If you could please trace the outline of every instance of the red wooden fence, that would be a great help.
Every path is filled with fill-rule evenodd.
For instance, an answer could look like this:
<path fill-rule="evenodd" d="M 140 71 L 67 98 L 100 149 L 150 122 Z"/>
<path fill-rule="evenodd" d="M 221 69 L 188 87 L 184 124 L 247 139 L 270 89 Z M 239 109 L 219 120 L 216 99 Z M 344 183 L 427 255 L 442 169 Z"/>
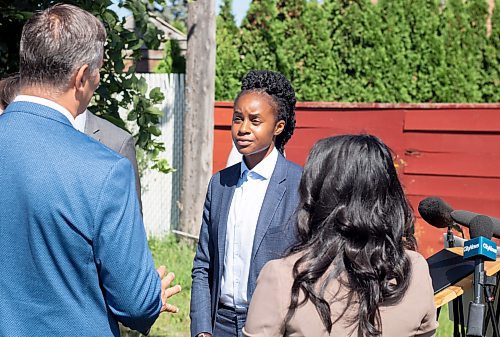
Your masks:
<path fill-rule="evenodd" d="M 420 250 L 426 257 L 440 249 L 443 245 L 442 230 L 436 229 L 424 222 L 417 211 L 418 203 L 427 196 L 440 196 L 455 209 L 463 209 L 494 216 L 500 218 L 500 104 L 391 104 L 308 102 L 297 104 L 296 116 L 297 123 L 294 135 L 286 147 L 287 158 L 294 162 L 303 165 L 311 147 L 318 139 L 337 134 L 362 132 L 376 135 L 389 145 L 398 156 L 397 161 L 401 178 L 417 216 L 416 234 Z M 214 172 L 224 168 L 231 148 L 230 128 L 233 104 L 228 102 L 216 102 L 215 110 Z"/>

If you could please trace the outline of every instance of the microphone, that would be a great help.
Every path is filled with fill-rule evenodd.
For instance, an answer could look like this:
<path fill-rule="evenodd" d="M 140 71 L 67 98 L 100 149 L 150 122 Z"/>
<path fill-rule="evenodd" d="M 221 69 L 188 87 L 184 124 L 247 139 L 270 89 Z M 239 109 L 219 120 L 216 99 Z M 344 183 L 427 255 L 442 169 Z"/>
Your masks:
<path fill-rule="evenodd" d="M 435 227 L 440 228 L 448 228 L 447 235 L 446 233 L 447 239 L 448 247 L 454 247 L 455 239 L 451 230 L 454 229 L 461 233 L 463 238 L 464 234 L 461 227 L 456 225 L 454 221 L 451 216 L 453 209 L 445 202 L 441 198 L 435 197 L 429 197 L 424 199 L 420 202 L 418 206 L 418 210 L 423 219 L 428 223 Z"/>
<path fill-rule="evenodd" d="M 419 213 L 426 222 L 435 227 L 440 228 L 450 227 L 458 231 L 463 234 L 461 227 L 456 225 L 457 224 L 469 228 L 472 219 L 481 214 L 463 210 L 454 210 L 444 201 L 440 198 L 436 197 L 429 197 L 424 199 L 419 203 L 418 208 Z M 493 237 L 500 239 L 500 219 L 495 218 L 490 216 L 486 216 L 492 221 L 493 233 Z"/>
<path fill-rule="evenodd" d="M 420 202 L 418 206 L 418 210 L 423 219 L 430 224 L 435 227 L 440 228 L 450 227 L 454 225 L 454 222 L 451 216 L 451 213 L 453 210 L 449 205 L 440 198 L 436 197 L 429 197 L 424 199 Z"/>
<path fill-rule="evenodd" d="M 457 223 L 464 226 L 469 227 L 473 219 L 480 214 L 468 211 L 460 210 L 452 210 L 451 214 L 451 218 Z M 490 219 L 493 230 L 493 237 L 500 238 L 500 219 L 494 218 L 495 217 L 485 216 Z"/>
<path fill-rule="evenodd" d="M 471 259 L 475 261 L 474 274 L 474 297 L 473 301 L 469 303 L 469 311 L 467 329 L 467 336 L 483 336 L 484 317 L 485 311 L 485 305 L 482 301 L 482 296 L 481 289 L 486 283 L 486 276 L 484 270 L 484 260 L 496 260 L 496 256 L 497 248 L 495 242 L 490 240 L 493 233 L 493 222 L 489 217 L 482 215 L 477 215 L 470 220 L 470 230 L 471 240 L 466 241 L 464 245 L 464 259 Z"/>

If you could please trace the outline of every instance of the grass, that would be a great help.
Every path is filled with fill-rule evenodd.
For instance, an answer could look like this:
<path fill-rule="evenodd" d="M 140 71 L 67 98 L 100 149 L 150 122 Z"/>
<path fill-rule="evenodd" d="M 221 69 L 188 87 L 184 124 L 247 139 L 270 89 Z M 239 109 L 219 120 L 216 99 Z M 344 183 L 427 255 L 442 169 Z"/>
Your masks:
<path fill-rule="evenodd" d="M 436 337 L 449 337 L 453 336 L 453 322 L 449 319 L 448 306 L 449 305 L 446 305 L 442 307 L 440 315 L 438 320 L 439 324 L 438 331 L 437 329 Z"/>
<path fill-rule="evenodd" d="M 154 325 L 149 335 L 151 337 L 174 337 L 189 336 L 189 331 L 190 321 L 189 316 L 191 285 L 191 272 L 195 251 L 195 247 L 194 243 L 185 241 L 179 241 L 172 235 L 161 240 L 157 239 L 150 239 L 149 244 L 156 266 L 163 265 L 167 266 L 167 271 L 172 271 L 175 275 L 174 283 L 181 285 L 182 291 L 171 299 L 171 303 L 177 306 L 180 311 L 176 314 L 171 314 L 165 313 L 160 316 Z"/>
<path fill-rule="evenodd" d="M 150 239 L 149 243 L 153 256 L 154 260 L 157 265 L 165 265 L 169 271 L 173 271 L 176 276 L 174 283 L 182 285 L 182 291 L 171 299 L 171 303 L 175 305 L 181 310 L 175 315 L 165 313 L 160 316 L 152 328 L 149 337 L 179 337 L 189 336 L 189 311 L 191 288 L 191 270 L 196 246 L 192 243 L 184 241 L 178 241 L 173 235 L 162 239 Z M 436 337 L 449 337 L 453 336 L 453 324 L 448 317 L 448 306 L 444 306 L 441 311 L 439 318 L 439 326 Z M 134 337 L 140 335 L 130 332 L 121 335 L 124 337 Z"/>

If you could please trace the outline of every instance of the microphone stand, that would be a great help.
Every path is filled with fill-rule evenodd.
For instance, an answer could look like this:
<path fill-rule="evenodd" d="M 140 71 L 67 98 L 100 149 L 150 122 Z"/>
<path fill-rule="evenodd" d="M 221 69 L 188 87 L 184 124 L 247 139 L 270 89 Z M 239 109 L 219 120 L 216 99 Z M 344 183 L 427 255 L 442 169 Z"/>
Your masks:
<path fill-rule="evenodd" d="M 490 318 L 492 324 L 494 337 L 500 337 L 498 322 L 499 313 L 494 310 L 495 295 L 497 292 L 499 275 L 497 272 L 497 276 L 488 276 L 484 268 L 484 261 L 476 261 L 476 267 L 478 264 L 481 268 L 475 268 L 473 285 L 474 291 L 474 300 L 469 304 L 468 329 L 468 336 L 483 336 L 487 331 Z M 482 302 L 482 294 L 483 296 L 487 306 L 486 319 L 485 316 L 485 306 Z M 497 311 L 500 304 L 499 302 L 497 305 Z M 482 287 L 483 295 L 481 291 Z"/>
<path fill-rule="evenodd" d="M 462 295 L 452 301 L 453 309 L 454 333 L 454 337 L 459 337 L 463 336 L 464 337 L 466 336 L 465 329 L 465 320 L 463 310 L 463 306 Z M 448 247 L 451 248 L 455 247 L 454 243 L 453 226 L 447 226 L 447 239 Z M 463 237 L 463 231 L 461 231 L 462 235 Z M 460 326 L 460 331 L 459 329 Z"/>
<path fill-rule="evenodd" d="M 500 337 L 500 334 L 498 326 L 498 310 L 496 313 L 493 306 L 495 299 L 495 295 L 494 295 L 497 291 L 497 285 L 498 277 L 491 276 L 487 276 L 485 272 L 481 278 L 481 286 L 483 287 L 485 300 L 488 307 L 485 323 L 485 329 L 487 330 L 490 318 L 492 323 L 493 331 L 493 335 L 496 337 Z M 491 287 L 493 289 L 493 293 L 492 291 Z"/>
<path fill-rule="evenodd" d="M 498 297 L 500 287 L 497 285 L 499 285 L 500 277 L 500 273 L 497 273 L 496 278 L 496 284 L 493 291 Z M 500 319 L 500 300 L 498 301 L 497 302 L 497 306 L 495 316 L 496 321 L 498 322 Z M 486 318 L 489 319 L 489 316 Z M 488 321 L 487 322 L 488 324 Z"/>

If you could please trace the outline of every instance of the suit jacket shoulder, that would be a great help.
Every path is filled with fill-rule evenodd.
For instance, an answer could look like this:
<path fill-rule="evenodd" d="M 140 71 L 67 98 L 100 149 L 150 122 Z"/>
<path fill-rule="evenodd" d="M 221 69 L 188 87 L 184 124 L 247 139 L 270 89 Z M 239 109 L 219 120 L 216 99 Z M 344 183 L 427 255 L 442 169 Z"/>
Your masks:
<path fill-rule="evenodd" d="M 90 112 L 87 112 L 87 116 L 85 128 L 85 133 L 95 139 L 99 141 L 116 152 L 123 155 L 122 150 L 125 143 L 133 138 L 131 134 L 122 129 L 103 118 L 99 117 L 95 115 Z"/>
<path fill-rule="evenodd" d="M 302 175 L 303 169 L 303 167 L 286 159 L 285 160 L 287 164 L 287 170 L 288 168 L 287 175 L 290 177 L 294 180 L 296 180 L 300 181 Z"/>
<path fill-rule="evenodd" d="M 142 211 L 141 190 L 140 177 L 138 167 L 135 148 L 135 142 L 132 135 L 108 121 L 93 114 L 89 111 L 87 111 L 87 116 L 85 126 L 85 133 L 108 147 L 117 153 L 127 158 L 132 164 L 135 174 L 135 180 L 136 190 L 140 206 Z"/>

